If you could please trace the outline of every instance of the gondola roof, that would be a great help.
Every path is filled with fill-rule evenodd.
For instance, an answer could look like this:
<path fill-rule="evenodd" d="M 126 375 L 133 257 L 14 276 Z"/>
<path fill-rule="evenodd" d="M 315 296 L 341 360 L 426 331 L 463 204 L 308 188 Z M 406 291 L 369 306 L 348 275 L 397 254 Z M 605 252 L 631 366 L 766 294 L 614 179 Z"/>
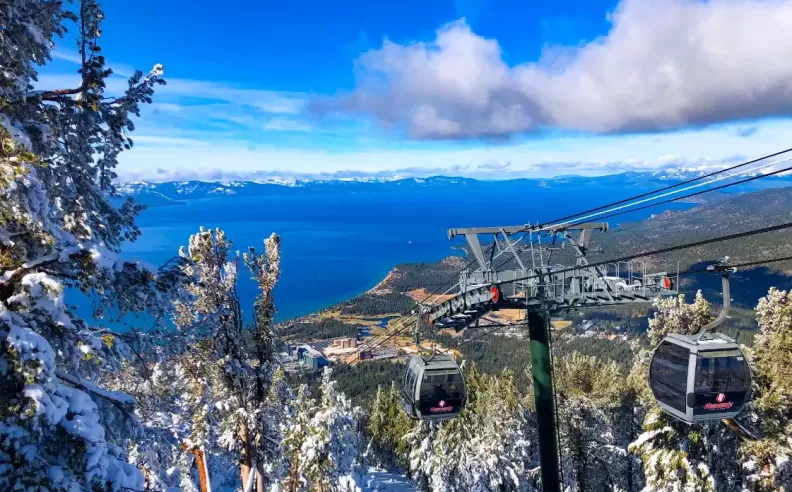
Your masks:
<path fill-rule="evenodd" d="M 434 369 L 450 369 L 459 370 L 459 367 L 451 355 L 447 354 L 435 354 L 428 358 L 418 357 L 414 358 L 418 364 Z"/>
<path fill-rule="evenodd" d="M 722 349 L 739 348 L 739 344 L 729 337 L 718 333 L 707 333 L 702 336 L 697 334 L 695 335 L 686 335 L 671 333 L 666 336 L 663 340 L 673 343 L 684 346 L 689 349 L 692 354 L 703 350 Z"/>

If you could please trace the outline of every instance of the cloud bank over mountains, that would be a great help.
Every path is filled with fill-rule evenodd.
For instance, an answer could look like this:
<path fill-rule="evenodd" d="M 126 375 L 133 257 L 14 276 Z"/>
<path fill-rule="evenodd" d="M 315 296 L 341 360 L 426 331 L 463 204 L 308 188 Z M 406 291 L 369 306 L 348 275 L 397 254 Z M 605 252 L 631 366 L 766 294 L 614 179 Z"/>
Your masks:
<path fill-rule="evenodd" d="M 314 101 L 313 109 L 320 113 L 352 113 L 372 115 L 386 127 L 403 127 L 413 139 L 503 138 L 515 134 L 557 129 L 598 133 L 623 133 L 663 131 L 724 122 L 792 115 L 792 0 L 623 0 L 610 16 L 613 26 L 607 35 L 576 47 L 548 46 L 539 61 L 512 66 L 505 64 L 498 41 L 475 34 L 463 19 L 439 28 L 433 41 L 400 45 L 386 40 L 381 48 L 366 52 L 357 60 L 358 84 L 352 93 Z"/>
<path fill-rule="evenodd" d="M 481 179 L 505 179 L 550 177 L 566 175 L 598 176 L 628 171 L 639 172 L 661 172 L 671 170 L 702 171 L 720 169 L 748 159 L 744 156 L 734 156 L 724 159 L 688 159 L 677 156 L 667 155 L 653 162 L 641 161 L 601 162 L 543 162 L 535 164 L 529 169 L 513 169 L 510 161 L 497 161 L 491 160 L 477 166 L 467 165 L 452 165 L 445 167 L 406 167 L 380 171 L 344 170 L 329 172 L 301 172 L 278 169 L 247 171 L 235 171 L 221 168 L 203 169 L 178 168 L 172 169 L 157 168 L 154 172 L 122 172 L 119 177 L 121 181 L 130 182 L 138 181 L 159 182 L 182 181 L 260 181 L 329 180 L 383 180 L 405 178 L 423 178 L 435 176 L 466 177 Z"/>

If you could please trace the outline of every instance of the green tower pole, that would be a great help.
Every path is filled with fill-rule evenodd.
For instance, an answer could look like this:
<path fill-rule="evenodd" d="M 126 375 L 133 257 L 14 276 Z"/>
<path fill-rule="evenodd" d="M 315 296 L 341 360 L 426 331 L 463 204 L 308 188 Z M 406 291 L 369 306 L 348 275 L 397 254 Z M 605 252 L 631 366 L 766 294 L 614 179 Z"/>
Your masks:
<path fill-rule="evenodd" d="M 549 317 L 529 310 L 527 314 L 530 340 L 532 371 L 537 421 L 542 487 L 545 492 L 561 492 L 556 417 L 549 340 Z"/>

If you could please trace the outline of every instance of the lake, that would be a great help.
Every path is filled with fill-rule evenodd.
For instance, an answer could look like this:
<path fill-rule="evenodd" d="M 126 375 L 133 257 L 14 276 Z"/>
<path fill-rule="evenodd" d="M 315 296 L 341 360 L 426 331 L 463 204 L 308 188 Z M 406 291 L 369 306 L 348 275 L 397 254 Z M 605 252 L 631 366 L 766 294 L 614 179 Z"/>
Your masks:
<path fill-rule="evenodd" d="M 311 313 L 357 295 L 373 287 L 398 263 L 436 261 L 452 254 L 460 254 L 451 247 L 463 244 L 463 240 L 448 241 L 446 229 L 458 227 L 516 225 L 546 221 L 639 193 L 644 190 L 620 186 L 606 187 L 598 186 L 595 194 L 580 185 L 547 189 L 540 186 L 506 187 L 501 194 L 485 190 L 455 190 L 446 188 L 435 191 L 385 192 L 338 194 L 305 194 L 269 196 L 221 196 L 188 200 L 182 205 L 151 207 L 138 218 L 143 236 L 124 247 L 124 257 L 143 260 L 158 265 L 178 254 L 178 250 L 199 227 L 222 227 L 239 250 L 245 252 L 250 245 L 263 250 L 263 240 L 273 231 L 282 237 L 282 276 L 275 292 L 279 321 Z M 240 289 L 243 307 L 251 307 L 255 291 L 253 283 L 246 278 Z M 657 210 L 646 210 L 618 218 L 622 221 L 639 219 L 669 208 L 668 204 Z M 672 208 L 683 208 L 691 205 L 679 205 Z"/>

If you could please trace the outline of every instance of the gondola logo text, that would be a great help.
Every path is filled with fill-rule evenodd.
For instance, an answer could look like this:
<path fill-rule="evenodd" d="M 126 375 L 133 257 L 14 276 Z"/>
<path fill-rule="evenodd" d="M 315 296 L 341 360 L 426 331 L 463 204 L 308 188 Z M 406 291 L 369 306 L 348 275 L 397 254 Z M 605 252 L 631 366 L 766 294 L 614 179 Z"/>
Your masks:
<path fill-rule="evenodd" d="M 719 393 L 716 398 L 717 403 L 709 403 L 705 404 L 704 409 L 707 410 L 724 410 L 729 409 L 733 406 L 733 402 L 725 402 L 726 396 L 724 393 Z"/>
<path fill-rule="evenodd" d="M 452 411 L 452 407 L 448 406 L 447 405 L 445 401 L 441 401 L 438 403 L 438 407 L 431 407 L 429 412 L 436 413 Z"/>

